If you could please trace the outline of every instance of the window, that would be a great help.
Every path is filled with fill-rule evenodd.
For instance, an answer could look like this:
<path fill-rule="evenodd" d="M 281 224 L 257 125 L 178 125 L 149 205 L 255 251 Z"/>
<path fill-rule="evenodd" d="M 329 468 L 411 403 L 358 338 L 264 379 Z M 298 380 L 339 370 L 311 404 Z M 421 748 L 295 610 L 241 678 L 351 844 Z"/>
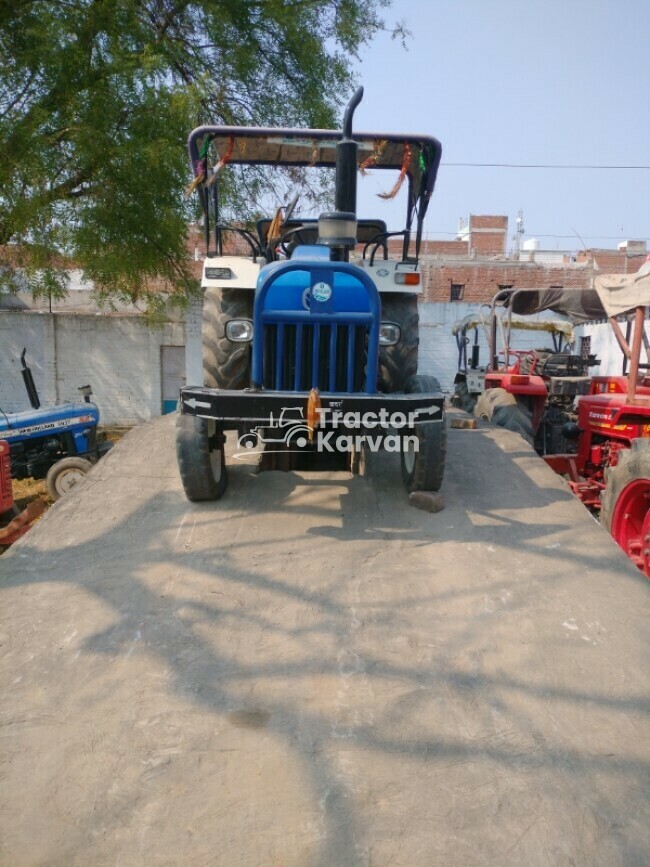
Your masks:
<path fill-rule="evenodd" d="M 452 282 L 451 285 L 450 298 L 451 302 L 464 300 L 463 299 L 465 284 L 454 283 Z"/>
<path fill-rule="evenodd" d="M 513 283 L 509 283 L 507 284 L 498 284 L 498 289 L 499 291 L 512 289 L 514 285 Z"/>

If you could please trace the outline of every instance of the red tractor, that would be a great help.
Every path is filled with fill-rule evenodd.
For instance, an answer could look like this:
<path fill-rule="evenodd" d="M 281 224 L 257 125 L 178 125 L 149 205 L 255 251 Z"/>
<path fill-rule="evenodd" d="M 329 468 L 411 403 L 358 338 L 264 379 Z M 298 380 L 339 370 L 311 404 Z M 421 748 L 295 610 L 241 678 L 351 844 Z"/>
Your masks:
<path fill-rule="evenodd" d="M 32 523 L 44 510 L 45 505 L 42 498 L 32 502 L 21 512 L 15 504 L 13 497 L 9 445 L 0 439 L 0 550 L 10 545 L 26 532 Z"/>
<path fill-rule="evenodd" d="M 555 471 L 566 477 L 572 490 L 588 508 L 600 515 L 601 522 L 636 565 L 650 578 L 650 343 L 645 327 L 650 305 L 650 260 L 634 275 L 608 275 L 597 277 L 592 290 L 510 290 L 497 296 L 492 308 L 490 364 L 485 376 L 485 392 L 477 401 L 475 413 L 501 426 L 517 431 L 533 442 L 537 451 Z M 576 324 L 608 319 L 624 356 L 622 375 L 588 377 L 587 370 L 597 359 L 547 350 L 514 352 L 505 347 L 506 366 L 500 365 L 496 345 L 497 306 L 507 306 L 508 316 L 549 310 L 566 315 Z M 619 323 L 621 316 L 628 323 L 625 335 Z M 641 362 L 641 348 L 645 348 L 646 362 Z"/>

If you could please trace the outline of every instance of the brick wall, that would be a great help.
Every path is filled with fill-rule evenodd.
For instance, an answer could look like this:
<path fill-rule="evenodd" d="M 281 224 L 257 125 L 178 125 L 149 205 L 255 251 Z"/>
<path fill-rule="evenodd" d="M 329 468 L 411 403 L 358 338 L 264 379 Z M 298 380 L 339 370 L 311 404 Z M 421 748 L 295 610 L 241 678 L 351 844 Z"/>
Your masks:
<path fill-rule="evenodd" d="M 462 301 L 480 303 L 490 301 L 501 286 L 513 286 L 517 288 L 547 288 L 552 286 L 575 287 L 587 287 L 593 274 L 591 264 L 556 266 L 548 266 L 536 263 L 510 261 L 458 260 L 453 262 L 433 259 L 426 257 L 422 260 L 424 295 L 424 301 L 449 302 L 451 283 L 465 286 Z"/>
<path fill-rule="evenodd" d="M 597 269 L 600 273 L 636 273 L 639 269 L 645 260 L 645 252 L 629 255 L 624 251 L 617 251 L 609 249 L 591 249 L 578 252 L 575 260 L 579 263 L 587 262 L 596 265 Z"/>
<path fill-rule="evenodd" d="M 506 249 L 508 218 L 503 216 L 470 215 L 468 231 L 469 256 L 483 256 L 505 254 Z"/>

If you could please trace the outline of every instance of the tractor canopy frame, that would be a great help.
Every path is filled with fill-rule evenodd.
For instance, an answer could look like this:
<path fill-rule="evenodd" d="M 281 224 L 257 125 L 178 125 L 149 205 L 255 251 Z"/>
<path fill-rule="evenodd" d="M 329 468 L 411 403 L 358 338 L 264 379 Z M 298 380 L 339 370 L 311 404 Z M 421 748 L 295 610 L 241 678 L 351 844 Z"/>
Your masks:
<path fill-rule="evenodd" d="M 496 307 L 505 305 L 508 309 L 507 321 L 512 321 L 513 314 L 526 316 L 548 311 L 567 316 L 572 324 L 585 324 L 589 322 L 608 321 L 624 356 L 623 373 L 630 366 L 628 381 L 627 404 L 646 402 L 646 398 L 637 396 L 640 370 L 650 371 L 650 342 L 643 326 L 650 307 L 650 260 L 635 275 L 600 275 L 595 278 L 593 289 L 506 289 L 496 294 L 492 302 L 490 317 L 490 365 L 494 370 L 499 366 L 496 348 Z M 628 325 L 626 335 L 622 330 L 618 321 L 619 317 L 626 317 Z M 646 350 L 646 362 L 641 362 L 641 346 Z"/>
<path fill-rule="evenodd" d="M 203 125 L 192 131 L 188 141 L 190 161 L 205 218 L 206 250 L 211 246 L 210 211 L 214 221 L 214 241 L 216 249 L 220 249 L 219 198 L 214 175 L 226 165 L 274 166 L 316 168 L 337 168 L 337 147 L 341 142 L 341 130 L 258 127 L 238 127 Z M 386 169 L 399 171 L 408 181 L 408 200 L 402 257 L 407 260 L 415 222 L 415 259 L 419 256 L 424 220 L 437 177 L 442 151 L 441 143 L 433 136 L 362 132 L 355 132 L 353 139 L 359 150 L 358 167 L 362 170 Z M 211 147 L 216 154 L 217 161 L 209 178 L 208 153 Z M 344 123 L 344 135 L 349 124 Z"/>

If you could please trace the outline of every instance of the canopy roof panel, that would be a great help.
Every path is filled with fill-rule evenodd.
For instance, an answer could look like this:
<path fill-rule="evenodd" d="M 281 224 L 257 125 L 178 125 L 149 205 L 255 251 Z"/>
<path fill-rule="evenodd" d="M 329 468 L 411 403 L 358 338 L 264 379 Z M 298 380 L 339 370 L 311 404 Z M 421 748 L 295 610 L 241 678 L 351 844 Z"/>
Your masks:
<path fill-rule="evenodd" d="M 628 275 L 612 274 L 595 277 L 595 289 L 558 289 L 512 290 L 510 304 L 514 313 L 528 315 L 547 310 L 567 316 L 576 324 L 627 314 L 639 306 L 650 305 L 650 262 L 646 262 L 636 274 Z"/>
<path fill-rule="evenodd" d="M 568 342 L 572 342 L 574 334 L 573 324 L 565 320 L 545 319 L 535 320 L 513 316 L 508 323 L 511 328 L 518 330 L 543 331 L 562 334 Z M 452 334 L 455 335 L 479 326 L 487 327 L 488 323 L 485 318 L 478 314 L 470 314 L 462 319 L 455 322 L 452 327 Z"/>
<path fill-rule="evenodd" d="M 211 143 L 212 156 L 226 164 L 319 167 L 334 167 L 336 163 L 336 146 L 341 137 L 341 131 L 282 128 L 200 126 L 191 133 L 188 143 L 192 168 L 196 176 L 200 171 L 199 160 L 207 141 Z M 416 196 L 430 197 L 435 184 L 442 150 L 440 142 L 432 136 L 407 134 L 360 132 L 355 131 L 352 136 L 359 146 L 359 164 L 371 169 L 384 169 L 401 170 L 405 167 Z"/>

